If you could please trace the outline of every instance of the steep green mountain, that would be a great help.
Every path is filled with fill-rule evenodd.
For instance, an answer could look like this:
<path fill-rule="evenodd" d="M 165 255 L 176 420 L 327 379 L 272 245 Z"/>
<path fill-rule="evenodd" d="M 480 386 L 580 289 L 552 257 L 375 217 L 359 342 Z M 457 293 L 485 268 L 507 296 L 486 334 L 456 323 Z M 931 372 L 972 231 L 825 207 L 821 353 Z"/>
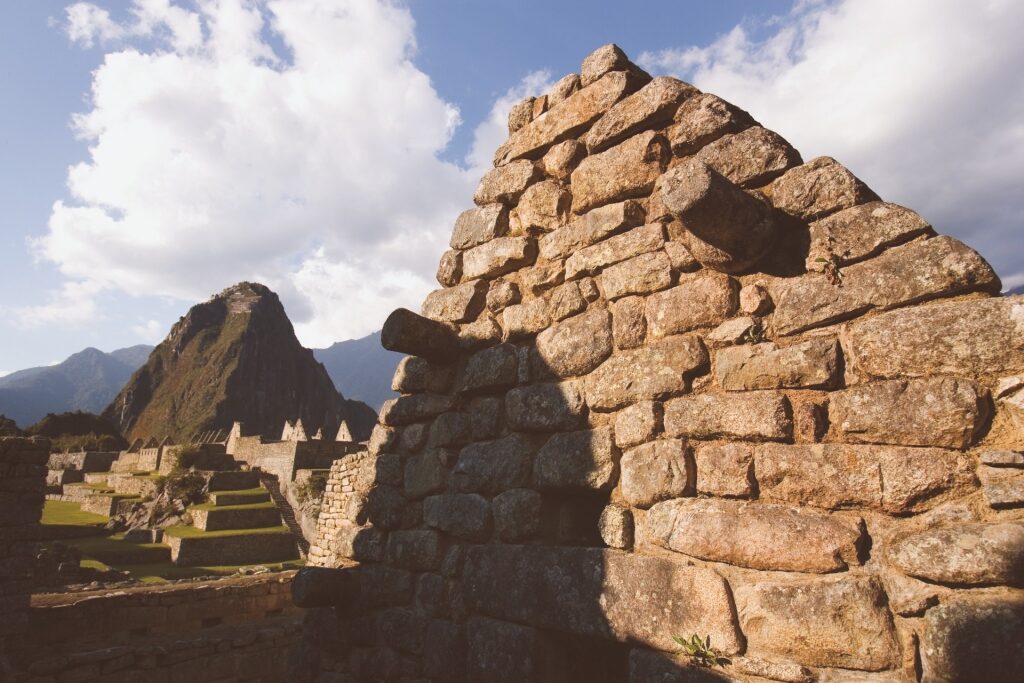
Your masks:
<path fill-rule="evenodd" d="M 47 414 L 79 410 L 98 413 L 114 398 L 136 369 L 144 363 L 152 348 L 143 344 L 106 353 L 91 347 L 72 355 L 58 365 L 25 369 L 0 378 L 0 411 L 23 427 L 36 422 Z"/>
<path fill-rule="evenodd" d="M 167 338 L 153 350 L 149 358 L 103 412 L 129 439 L 168 436 L 180 441 L 209 430 L 229 429 L 234 421 L 242 421 L 250 433 L 260 433 L 268 437 L 279 437 L 284 421 L 301 418 L 310 436 L 322 428 L 325 435 L 333 436 L 342 418 L 347 419 L 357 438 L 366 438 L 376 414 L 364 404 L 344 399 L 335 388 L 326 370 L 298 340 L 277 295 L 263 285 L 248 282 L 235 285 L 193 308 L 175 324 Z"/>
<path fill-rule="evenodd" d="M 343 387 L 347 395 L 364 402 L 378 410 L 384 401 L 397 396 L 391 389 L 391 382 L 396 367 L 403 354 L 385 350 L 380 344 L 380 331 L 362 338 L 338 342 L 325 349 L 313 349 L 314 356 L 325 366 L 336 387 Z"/>
<path fill-rule="evenodd" d="M 95 414 L 79 411 L 48 414 L 38 422 L 25 430 L 28 435 L 48 437 L 54 450 L 76 449 L 113 451 L 127 448 L 128 444 L 114 425 L 107 419 Z"/>

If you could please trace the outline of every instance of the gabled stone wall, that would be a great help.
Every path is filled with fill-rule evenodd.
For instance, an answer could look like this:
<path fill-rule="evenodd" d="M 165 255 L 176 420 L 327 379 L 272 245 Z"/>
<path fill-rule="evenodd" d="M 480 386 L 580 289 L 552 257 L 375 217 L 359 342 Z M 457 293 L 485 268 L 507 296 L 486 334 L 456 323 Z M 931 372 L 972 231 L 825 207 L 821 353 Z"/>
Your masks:
<path fill-rule="evenodd" d="M 590 681 L 777 680 L 914 681 L 1021 680 L 1024 662 L 1024 297 L 999 297 L 1000 281 L 980 255 L 906 208 L 884 202 L 831 157 L 809 160 L 736 106 L 671 78 L 650 78 L 613 46 L 604 46 L 542 97 L 519 103 L 509 117 L 510 136 L 474 195 L 477 206 L 459 216 L 421 319 L 398 311 L 385 327 L 385 344 L 408 353 L 394 376 L 399 398 L 385 404 L 359 477 L 339 463 L 332 474 L 311 563 L 330 567 L 359 562 L 305 601 L 337 606 L 311 616 L 321 680 Z M 696 634 L 731 661 L 722 669 L 695 669 L 672 639 Z"/>

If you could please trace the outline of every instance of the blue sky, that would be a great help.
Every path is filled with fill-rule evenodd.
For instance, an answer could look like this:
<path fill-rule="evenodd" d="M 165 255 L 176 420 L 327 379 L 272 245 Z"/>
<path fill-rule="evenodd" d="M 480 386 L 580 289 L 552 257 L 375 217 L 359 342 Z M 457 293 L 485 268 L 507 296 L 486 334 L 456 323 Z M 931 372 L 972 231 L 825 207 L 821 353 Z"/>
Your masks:
<path fill-rule="evenodd" d="M 961 237 L 991 260 L 1008 286 L 1024 283 L 1019 182 L 1024 166 L 1024 97 L 1018 91 L 1024 53 L 1014 29 L 1024 17 L 1014 2 L 838 0 L 831 2 L 578 2 L 419 0 L 387 4 L 371 0 L 291 0 L 266 2 L 167 0 L 80 3 L 37 0 L 6 4 L 0 52 L 5 107 L 0 108 L 0 197 L 6 212 L 0 224 L 0 372 L 57 361 L 89 344 L 105 350 L 160 339 L 191 304 L 242 278 L 261 279 L 280 292 L 304 344 L 319 346 L 374 331 L 393 306 L 415 306 L 433 285 L 433 272 L 457 211 L 468 206 L 482 164 L 503 137 L 502 117 L 513 101 L 572 71 L 595 46 L 614 41 L 649 70 L 678 75 L 739 104 L 792 141 L 807 158 L 828 153 L 849 166 L 885 198 L 915 207 L 941 231 Z"/>

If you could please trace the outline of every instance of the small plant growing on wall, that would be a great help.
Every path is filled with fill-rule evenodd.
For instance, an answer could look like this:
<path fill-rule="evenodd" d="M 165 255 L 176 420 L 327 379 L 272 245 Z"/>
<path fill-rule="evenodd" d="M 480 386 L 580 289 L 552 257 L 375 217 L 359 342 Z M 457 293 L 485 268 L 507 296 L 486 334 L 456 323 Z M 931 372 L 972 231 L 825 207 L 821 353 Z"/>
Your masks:
<path fill-rule="evenodd" d="M 704 640 L 696 634 L 692 634 L 689 639 L 679 636 L 673 636 L 673 640 L 682 648 L 677 654 L 683 654 L 691 658 L 697 665 L 709 668 L 729 664 L 729 659 L 721 655 L 715 648 L 711 647 L 709 634 Z"/>

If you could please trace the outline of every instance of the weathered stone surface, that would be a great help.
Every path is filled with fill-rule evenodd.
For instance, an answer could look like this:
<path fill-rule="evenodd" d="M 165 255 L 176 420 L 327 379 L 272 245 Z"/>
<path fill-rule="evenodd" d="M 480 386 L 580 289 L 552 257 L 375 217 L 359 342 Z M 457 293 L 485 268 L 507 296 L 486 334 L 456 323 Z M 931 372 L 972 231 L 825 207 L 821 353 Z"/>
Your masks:
<path fill-rule="evenodd" d="M 396 567 L 418 571 L 429 571 L 437 568 L 441 559 L 441 547 L 439 535 L 435 530 L 397 530 L 391 532 L 388 537 L 387 548 L 387 556 L 390 564 Z"/>
<path fill-rule="evenodd" d="M 543 258 L 551 260 L 563 259 L 583 248 L 596 243 L 619 231 L 639 225 L 643 222 L 644 212 L 640 204 L 632 199 L 627 201 L 596 208 L 582 215 L 569 224 L 541 237 L 539 241 L 540 254 Z"/>
<path fill-rule="evenodd" d="M 779 334 L 787 335 L 849 318 L 871 309 L 885 309 L 943 296 L 948 296 L 974 290 L 997 292 L 1000 285 L 998 278 L 981 256 L 960 242 L 950 237 L 942 236 L 894 248 L 871 260 L 841 269 L 841 283 L 835 284 L 827 274 L 812 274 L 780 281 L 774 286 L 773 298 L 775 302 L 774 327 Z"/>
<path fill-rule="evenodd" d="M 546 328 L 550 321 L 547 305 L 545 299 L 534 299 L 521 304 L 511 305 L 504 309 L 502 313 L 503 328 L 507 339 L 518 339 L 538 332 Z"/>
<path fill-rule="evenodd" d="M 742 287 L 739 296 L 739 303 L 740 311 L 748 315 L 758 315 L 766 313 L 771 306 L 771 301 L 770 296 L 767 291 L 759 285 L 753 284 Z"/>
<path fill-rule="evenodd" d="M 861 204 L 878 199 L 877 195 L 847 169 L 830 157 L 818 157 L 802 165 L 791 169 L 772 184 L 770 194 L 772 203 L 781 210 L 805 220 L 812 220 Z"/>
<path fill-rule="evenodd" d="M 619 299 L 611 305 L 613 337 L 617 349 L 632 349 L 642 345 L 646 335 L 646 321 L 644 316 L 645 302 L 642 297 L 634 296 Z"/>
<path fill-rule="evenodd" d="M 568 180 L 572 172 L 581 160 L 586 156 L 587 152 L 585 145 L 575 140 L 567 140 L 553 146 L 545 153 L 540 162 L 541 167 L 547 175 L 559 180 Z"/>
<path fill-rule="evenodd" d="M 719 575 L 708 569 L 688 566 L 677 561 L 601 549 L 489 545 L 468 549 L 464 583 L 470 608 L 479 613 L 576 634 L 636 642 L 665 651 L 676 649 L 671 634 L 696 632 L 709 635 L 716 648 L 725 655 L 737 652 L 742 646 L 742 638 L 735 623 L 727 585 Z"/>
<path fill-rule="evenodd" d="M 535 98 L 530 95 L 513 106 L 508 115 L 508 128 L 509 134 L 516 132 L 532 120 L 533 107 Z"/>
<path fill-rule="evenodd" d="M 964 493 L 974 488 L 972 459 L 963 453 L 943 449 L 835 444 L 785 445 L 779 444 L 763 444 L 755 447 L 755 468 L 762 500 L 835 509 L 851 507 L 876 509 L 895 514 L 925 510 L 946 493 Z"/>
<path fill-rule="evenodd" d="M 618 71 L 609 73 L 591 83 L 584 83 L 584 87 L 550 110 L 512 134 L 507 142 L 498 148 L 495 154 L 495 163 L 500 166 L 520 157 L 538 158 L 549 146 L 574 136 L 598 118 L 617 101 L 635 90 L 642 84 L 642 80 L 634 73 Z"/>
<path fill-rule="evenodd" d="M 417 499 L 443 490 L 447 475 L 444 453 L 436 449 L 429 449 L 419 455 L 411 457 L 407 460 L 404 470 L 404 491 L 406 496 L 413 499 Z"/>
<path fill-rule="evenodd" d="M 540 681 L 542 661 L 542 635 L 533 628 L 475 616 L 467 622 L 468 653 L 466 665 L 468 681 L 492 681 L 496 683 L 515 683 Z"/>
<path fill-rule="evenodd" d="M 674 398 L 665 403 L 665 432 L 674 437 L 685 436 L 700 438 L 729 438 L 755 440 L 785 440 L 791 435 L 792 425 L 789 402 L 781 393 L 770 391 L 760 391 L 741 394 L 707 394 Z"/>
<path fill-rule="evenodd" d="M 580 292 L 586 302 L 594 302 L 601 298 L 600 292 L 595 279 L 591 277 L 584 277 L 577 282 Z"/>
<path fill-rule="evenodd" d="M 510 344 L 500 344 L 474 353 L 469 359 L 458 380 L 458 390 L 464 391 L 492 390 L 515 385 L 517 381 L 517 371 L 518 353 L 515 347 Z"/>
<path fill-rule="evenodd" d="M 799 165 L 802 161 L 798 152 L 790 146 L 788 142 L 776 133 L 758 126 L 754 126 L 735 134 L 725 136 L 705 146 L 696 154 L 696 158 L 705 163 L 733 182 L 744 187 L 757 187 L 780 175 L 789 168 Z"/>
<path fill-rule="evenodd" d="M 480 280 L 474 280 L 452 287 L 434 291 L 427 295 L 421 310 L 422 315 L 433 320 L 449 322 L 467 322 L 475 318 L 482 310 L 487 290 L 487 282 Z"/>
<path fill-rule="evenodd" d="M 686 391 L 686 379 L 708 365 L 707 353 L 699 337 L 692 335 L 667 338 L 643 348 L 615 354 L 585 379 L 585 387 L 588 403 L 593 409 L 606 411 L 617 409 L 635 401 L 656 399 Z"/>
<path fill-rule="evenodd" d="M 675 114 L 675 123 L 668 129 L 667 134 L 673 153 L 679 156 L 692 154 L 709 143 L 728 133 L 735 133 L 756 123 L 748 114 L 716 96 L 709 93 L 703 93 L 692 97 L 684 101 Z"/>
<path fill-rule="evenodd" d="M 830 397 L 829 414 L 833 432 L 842 440 L 855 443 L 870 443 L 957 448 L 967 448 L 987 420 L 986 393 L 971 383 L 961 380 L 938 377 L 913 380 L 893 380 L 870 383 L 833 393 Z"/>
<path fill-rule="evenodd" d="M 739 343 L 745 340 L 745 339 L 757 323 L 752 317 L 745 316 L 728 320 L 719 325 L 705 337 L 708 344 L 713 348 Z"/>
<path fill-rule="evenodd" d="M 732 671 L 775 681 L 782 681 L 786 683 L 811 683 L 816 680 L 814 674 L 807 668 L 797 664 L 770 661 L 765 659 L 742 656 L 731 658 Z M 846 680 L 845 683 L 896 683 L 895 681 L 862 681 Z M 820 678 L 818 683 L 824 683 L 825 678 Z M 832 683 L 844 683 L 842 680 L 837 680 Z"/>
<path fill-rule="evenodd" d="M 520 294 L 518 286 L 514 283 L 502 280 L 491 284 L 486 296 L 486 308 L 492 312 L 496 313 L 511 305 L 518 303 L 520 300 Z"/>
<path fill-rule="evenodd" d="M 655 180 L 663 171 L 670 155 L 667 143 L 664 137 L 653 131 L 647 131 L 636 135 L 605 151 L 583 159 L 571 175 L 571 183 L 573 190 L 572 211 L 579 214 L 601 205 L 647 194 L 653 188 Z"/>
<path fill-rule="evenodd" d="M 743 271 L 761 259 L 772 245 L 776 232 L 769 207 L 761 200 L 747 193 L 715 169 L 696 157 L 672 169 L 659 179 L 655 195 L 667 214 L 673 218 L 669 232 L 671 238 L 682 243 L 694 258 L 707 268 L 730 273 Z"/>
<path fill-rule="evenodd" d="M 600 47 L 588 55 L 583 61 L 581 66 L 580 79 L 582 85 L 586 86 L 596 81 L 609 72 L 618 71 L 632 71 L 643 73 L 637 66 L 632 63 L 621 49 L 612 42 Z"/>
<path fill-rule="evenodd" d="M 521 270 L 518 274 L 520 279 L 520 285 L 523 291 L 538 296 L 564 282 L 564 264 L 559 261 L 537 263 L 532 267 Z"/>
<path fill-rule="evenodd" d="M 560 378 L 582 375 L 588 373 L 604 361 L 612 353 L 612 335 L 611 316 L 607 310 L 595 309 L 553 325 L 539 334 L 536 340 L 536 351 L 541 370 Z"/>
<path fill-rule="evenodd" d="M 615 482 L 617 451 L 614 445 L 610 428 L 602 428 L 553 435 L 538 452 L 534 462 L 533 482 L 536 486 L 543 489 L 609 490 Z"/>
<path fill-rule="evenodd" d="M 533 161 L 523 159 L 498 166 L 486 172 L 480 181 L 473 200 L 480 206 L 496 203 L 514 204 L 530 184 L 539 177 L 539 170 Z"/>
<path fill-rule="evenodd" d="M 425 359 L 412 356 L 406 356 L 399 361 L 392 383 L 392 390 L 402 393 L 414 393 L 427 392 L 442 393 L 450 389 L 454 376 L 454 370 L 453 366 L 446 364 L 433 363 Z"/>
<path fill-rule="evenodd" d="M 719 385 L 727 391 L 744 391 L 760 389 L 834 387 L 839 379 L 839 347 L 835 338 L 815 338 L 790 346 L 778 348 L 773 342 L 736 346 L 716 352 L 715 372 Z"/>
<path fill-rule="evenodd" d="M 456 285 L 460 281 L 462 274 L 462 256 L 460 251 L 448 250 L 441 257 L 436 275 L 436 279 L 438 283 L 445 287 L 450 287 Z"/>
<path fill-rule="evenodd" d="M 423 515 L 424 523 L 428 526 L 464 540 L 483 540 L 489 536 L 491 528 L 491 504 L 479 494 L 446 494 L 427 497 L 424 501 Z"/>
<path fill-rule="evenodd" d="M 625 452 L 620 460 L 621 474 L 620 488 L 624 499 L 634 507 L 647 508 L 660 501 L 684 496 L 690 488 L 695 477 L 692 459 L 684 442 L 678 439 L 662 439 L 643 444 Z"/>
<path fill-rule="evenodd" d="M 764 581 L 734 587 L 737 608 L 750 650 L 772 654 L 807 666 L 844 668 L 873 671 L 890 668 L 898 662 L 898 647 L 891 617 L 886 608 L 886 596 L 876 579 L 868 577 L 837 577 L 831 578 L 793 580 L 784 582 Z"/>
<path fill-rule="evenodd" d="M 533 233 L 537 231 L 547 232 L 557 227 L 569 213 L 571 202 L 571 194 L 555 180 L 547 180 L 530 186 L 523 194 L 515 210 L 515 221 L 517 234 Z"/>
<path fill-rule="evenodd" d="M 502 237 L 473 248 L 463 253 L 463 277 L 473 280 L 480 278 L 491 278 L 511 272 L 532 263 L 536 257 L 536 244 L 533 239 L 526 237 Z"/>
<path fill-rule="evenodd" d="M 385 321 L 381 331 L 381 344 L 384 349 L 404 353 L 443 363 L 454 359 L 458 352 L 458 337 L 454 326 L 425 317 L 403 308 L 392 311 Z"/>
<path fill-rule="evenodd" d="M 598 524 L 602 540 L 608 547 L 620 549 L 627 549 L 632 547 L 634 540 L 634 527 L 632 514 L 630 510 L 614 505 L 608 505 L 602 511 Z"/>
<path fill-rule="evenodd" d="M 662 250 L 638 256 L 606 268 L 600 276 L 601 288 L 606 298 L 610 301 L 633 294 L 639 295 L 652 293 L 669 287 L 672 281 L 670 260 Z"/>
<path fill-rule="evenodd" d="M 1005 467 L 1024 468 L 1024 453 L 1020 452 L 1005 450 L 1000 451 L 982 451 L 979 455 L 979 459 L 981 463 L 992 467 Z"/>
<path fill-rule="evenodd" d="M 452 411 L 443 413 L 436 418 L 430 426 L 427 444 L 432 447 L 462 446 L 473 440 L 472 429 L 470 418 L 466 413 Z"/>
<path fill-rule="evenodd" d="M 811 245 L 806 263 L 809 270 L 821 270 L 821 263 L 831 263 L 840 266 L 874 256 L 889 247 L 932 232 L 930 225 L 914 211 L 898 205 L 879 201 L 875 201 L 849 208 L 810 224 Z"/>
<path fill-rule="evenodd" d="M 605 267 L 631 258 L 638 255 L 658 250 L 664 245 L 663 227 L 658 222 L 634 228 L 626 232 L 575 252 L 565 262 L 565 277 L 570 280 L 582 274 L 595 274 Z"/>
<path fill-rule="evenodd" d="M 553 290 L 548 301 L 548 308 L 552 321 L 560 321 L 583 311 L 586 307 L 586 302 L 581 293 L 577 282 L 573 281 L 562 285 Z"/>
<path fill-rule="evenodd" d="M 1007 584 L 1017 586 L 1024 585 L 1024 522 L 997 522 L 966 524 L 933 529 L 908 536 L 894 543 L 887 553 L 889 560 L 904 573 L 932 582 L 959 585 Z"/>
<path fill-rule="evenodd" d="M 425 420 L 433 417 L 452 408 L 454 403 L 453 397 L 446 395 L 425 393 L 399 397 L 386 401 L 382 406 L 380 414 L 380 420 L 383 424 L 391 426 L 402 426 Z"/>
<path fill-rule="evenodd" d="M 560 431 L 572 429 L 579 426 L 585 414 L 586 408 L 582 392 L 576 383 L 568 382 L 539 384 L 512 389 L 506 396 L 506 419 L 510 429 L 532 432 Z"/>
<path fill-rule="evenodd" d="M 536 534 L 540 527 L 542 498 L 540 493 L 530 489 L 512 489 L 495 496 L 492 502 L 495 529 L 500 539 L 505 542 L 513 542 L 523 540 Z"/>
<path fill-rule="evenodd" d="M 598 152 L 621 141 L 645 128 L 660 128 L 671 120 L 680 103 L 698 92 L 696 88 L 667 75 L 656 78 L 635 93 L 620 101 L 598 120 L 586 135 L 584 141 L 591 153 Z"/>
<path fill-rule="evenodd" d="M 979 473 L 986 502 L 994 509 L 1014 508 L 1024 506 L 1024 472 L 1017 470 L 1004 468 L 1000 469 L 983 468 Z"/>
<path fill-rule="evenodd" d="M 460 214 L 456 221 L 450 241 L 452 249 L 466 249 L 474 247 L 506 234 L 509 225 L 507 208 L 500 204 L 490 204 L 470 209 Z"/>
<path fill-rule="evenodd" d="M 748 444 L 738 443 L 729 443 L 718 445 L 702 445 L 695 450 L 696 472 L 696 488 L 698 493 L 722 497 L 749 498 L 754 492 L 754 456 L 752 447 Z"/>
<path fill-rule="evenodd" d="M 553 107 L 560 103 L 579 90 L 581 86 L 581 80 L 579 75 L 573 73 L 565 76 L 555 83 L 551 88 L 547 96 L 549 108 Z"/>
<path fill-rule="evenodd" d="M 674 288 L 649 296 L 646 303 L 646 317 L 650 334 L 655 338 L 686 332 L 702 327 L 716 326 L 735 312 L 738 302 L 738 286 L 732 278 L 720 273 L 706 273 L 684 280 Z"/>
<path fill-rule="evenodd" d="M 699 269 L 700 263 L 693 256 L 687 248 L 680 241 L 668 240 L 663 247 L 670 260 L 673 269 L 680 272 L 690 272 Z"/>
<path fill-rule="evenodd" d="M 960 681 L 976 683 L 1015 683 L 1024 669 L 1024 639 L 1020 638 L 1024 630 L 1024 599 L 1019 596 L 998 595 L 953 598 L 926 612 L 919 650 L 921 662 L 922 681 Z"/>
<path fill-rule="evenodd" d="M 520 435 L 513 434 L 497 440 L 473 444 L 462 449 L 453 472 L 453 480 L 457 489 L 464 492 L 498 493 L 505 490 L 521 487 L 529 482 L 534 450 L 533 446 Z"/>
<path fill-rule="evenodd" d="M 502 331 L 500 326 L 492 316 L 483 314 L 476 320 L 460 327 L 458 335 L 460 349 L 471 352 L 497 342 L 502 339 Z"/>
<path fill-rule="evenodd" d="M 639 401 L 621 410 L 616 416 L 614 424 L 616 446 L 623 448 L 629 448 L 651 440 L 661 428 L 662 418 L 662 411 L 661 404 L 651 401 Z"/>
<path fill-rule="evenodd" d="M 936 304 L 892 311 L 854 324 L 850 327 L 847 343 L 854 367 L 870 376 L 881 378 L 912 377 L 936 374 L 967 375 L 1001 374 L 1024 370 L 1024 296 L 1016 296 Z"/>
<path fill-rule="evenodd" d="M 677 499 L 659 503 L 650 509 L 645 520 L 645 538 L 656 545 L 700 559 L 727 563 L 754 569 L 823 573 L 843 570 L 859 563 L 858 548 L 863 534 L 858 521 L 807 510 L 778 505 L 711 499 Z"/>

